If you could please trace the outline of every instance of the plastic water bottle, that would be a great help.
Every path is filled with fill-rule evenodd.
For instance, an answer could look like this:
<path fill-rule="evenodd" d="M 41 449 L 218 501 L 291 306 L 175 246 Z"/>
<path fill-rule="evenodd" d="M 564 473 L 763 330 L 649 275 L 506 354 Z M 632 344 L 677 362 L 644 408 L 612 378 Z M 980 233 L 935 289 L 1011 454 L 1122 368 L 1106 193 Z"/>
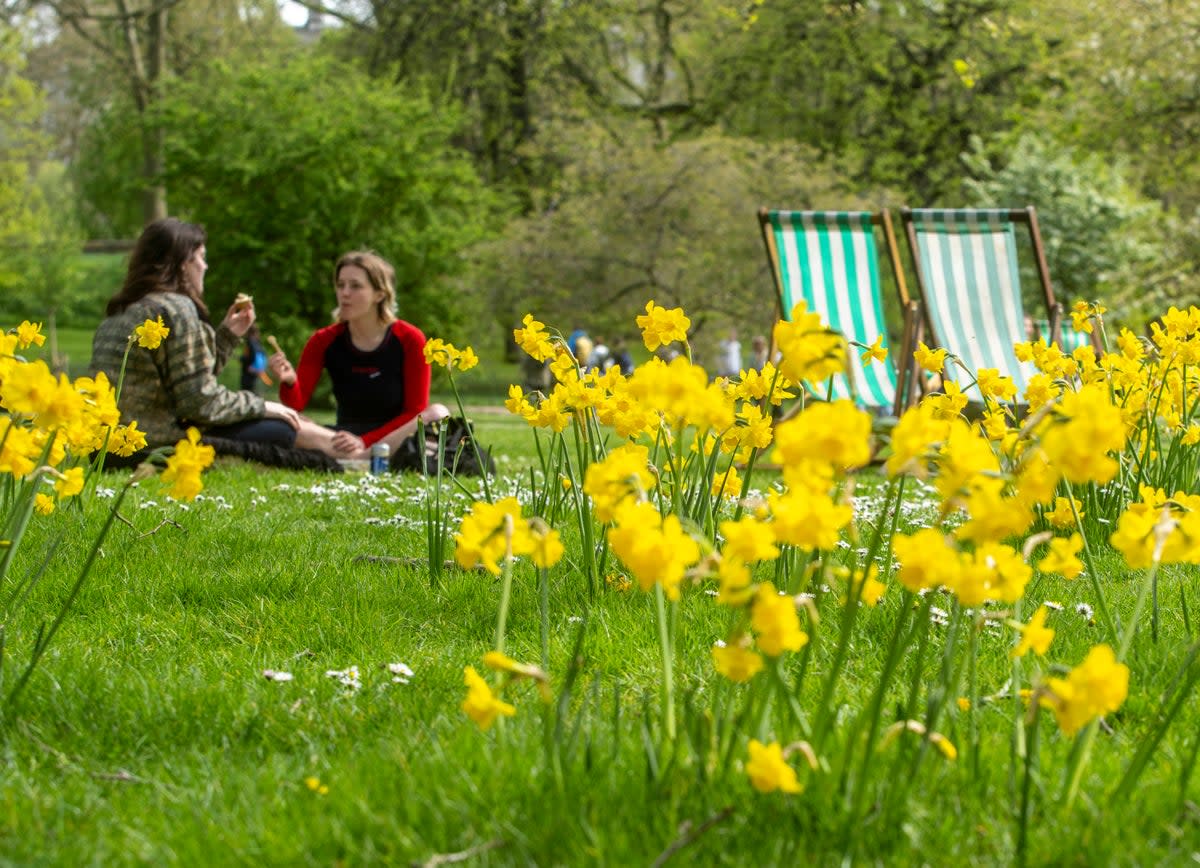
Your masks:
<path fill-rule="evenodd" d="M 372 445 L 370 452 L 370 472 L 377 475 L 386 473 L 389 469 L 390 449 L 389 444 L 382 442 L 378 442 Z"/>

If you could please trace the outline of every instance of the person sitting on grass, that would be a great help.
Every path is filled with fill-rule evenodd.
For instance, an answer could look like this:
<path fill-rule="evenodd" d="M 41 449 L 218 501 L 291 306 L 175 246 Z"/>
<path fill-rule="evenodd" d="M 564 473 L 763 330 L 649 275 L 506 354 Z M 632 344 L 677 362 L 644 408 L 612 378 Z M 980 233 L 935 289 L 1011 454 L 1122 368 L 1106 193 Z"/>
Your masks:
<path fill-rule="evenodd" d="M 424 356 L 425 336 L 417 327 L 397 317 L 394 270 L 388 262 L 372 251 L 352 251 L 341 256 L 334 267 L 334 283 L 336 298 L 335 323 L 314 333 L 305 345 L 297 368 L 278 348 L 268 359 L 269 368 L 280 384 L 280 400 L 298 412 L 306 408 L 323 370 L 329 373 L 337 408 L 334 444 L 348 456 L 368 454 L 372 444 L 386 442 L 395 455 L 401 443 L 416 431 L 419 419 L 427 427 L 451 414 L 445 405 L 429 403 L 431 369 Z"/>
<path fill-rule="evenodd" d="M 257 318 L 252 299 L 234 301 L 217 327 L 213 327 L 205 300 L 206 234 L 200 226 L 169 217 L 148 223 L 135 244 L 121 289 L 108 301 L 104 318 L 94 335 L 90 370 L 104 372 L 112 383 L 122 382 L 119 404 L 122 425 L 135 421 L 146 436 L 147 450 L 172 444 L 185 437 L 188 427 L 196 427 L 219 453 L 237 454 L 279 464 L 279 449 L 319 450 L 329 456 L 338 454 L 331 432 L 303 418 L 293 409 L 250 392 L 227 389 L 216 378 Z M 154 349 L 128 345 L 134 330 L 148 320 L 157 321 L 170 332 Z M 122 461 L 111 454 L 105 461 L 111 466 L 131 466 L 144 458 L 143 452 Z M 244 444 L 263 444 L 271 450 L 243 449 Z M 296 466 L 327 466 L 320 461 Z"/>

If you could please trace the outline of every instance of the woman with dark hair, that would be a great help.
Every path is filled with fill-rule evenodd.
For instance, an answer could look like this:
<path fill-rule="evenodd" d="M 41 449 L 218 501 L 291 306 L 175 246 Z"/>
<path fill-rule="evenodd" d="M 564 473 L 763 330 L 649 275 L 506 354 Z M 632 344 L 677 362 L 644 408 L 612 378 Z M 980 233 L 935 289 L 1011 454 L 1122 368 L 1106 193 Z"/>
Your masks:
<path fill-rule="evenodd" d="M 334 281 L 337 304 L 334 324 L 317 331 L 304 346 L 298 368 L 294 368 L 284 353 L 276 351 L 268 360 L 271 371 L 280 382 L 280 401 L 297 410 L 304 410 L 323 371 L 329 372 L 337 405 L 334 445 L 348 452 L 367 450 L 378 441 L 388 444 L 393 451 L 416 430 L 420 418 L 427 426 L 450 415 L 442 404 L 429 404 L 430 367 L 424 356 L 425 336 L 417 327 L 396 317 L 396 297 L 393 266 L 370 250 L 345 253 L 335 264 Z"/>
<path fill-rule="evenodd" d="M 215 329 L 204 301 L 204 277 L 207 267 L 204 229 L 171 217 L 148 223 L 135 245 L 121 289 L 111 298 L 93 340 L 92 371 L 103 371 L 114 384 L 118 381 L 131 334 L 143 322 L 160 318 L 170 334 L 155 350 L 136 347 L 128 354 L 119 402 L 123 425 L 136 420 L 150 448 L 172 444 L 185 436 L 187 427 L 196 426 L 207 438 L 318 449 L 330 456 L 358 458 L 362 455 L 341 453 L 334 445 L 331 433 L 278 402 L 268 401 L 250 391 L 233 391 L 218 383 L 217 376 L 256 319 L 252 301 L 235 301 Z"/>

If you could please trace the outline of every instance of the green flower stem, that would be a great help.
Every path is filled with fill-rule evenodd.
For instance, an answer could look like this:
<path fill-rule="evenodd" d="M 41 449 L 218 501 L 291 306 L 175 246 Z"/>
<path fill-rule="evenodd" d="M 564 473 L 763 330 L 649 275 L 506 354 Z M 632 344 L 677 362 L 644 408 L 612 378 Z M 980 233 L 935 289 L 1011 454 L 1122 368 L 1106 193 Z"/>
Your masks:
<path fill-rule="evenodd" d="M 1105 803 L 1112 806 L 1125 805 L 1137 781 L 1166 732 L 1189 697 L 1200 675 L 1200 667 L 1192 666 L 1200 655 L 1200 642 L 1194 642 L 1177 672 L 1160 706 L 1160 710 L 1155 727 L 1148 736 L 1140 739 L 1138 749 L 1113 793 Z M 1192 762 L 1196 758 L 1195 745 L 1200 743 L 1193 741 Z M 1190 763 L 1184 766 L 1185 774 L 1190 774 Z M 1177 686 L 1173 696 L 1169 692 Z M 1181 792 L 1186 792 L 1186 786 Z"/>
<path fill-rule="evenodd" d="M 1024 715 L 1021 693 L 1021 686 L 1024 682 L 1024 670 L 1022 658 L 1014 657 L 1011 662 L 1010 687 L 1010 700 L 1012 704 L 1013 724 L 1013 731 L 1010 746 L 1009 780 L 1010 792 L 1016 792 L 1016 770 L 1025 762 L 1028 748 L 1026 737 L 1026 730 L 1022 723 Z M 1019 621 L 1024 621 L 1020 601 L 1015 604 L 1014 618 Z"/>
<path fill-rule="evenodd" d="M 798 679 L 795 685 L 789 685 L 784 677 L 782 670 L 781 658 L 774 658 L 768 668 L 772 684 L 774 685 L 780 698 L 796 725 L 802 738 L 811 741 L 813 731 L 801 706 L 798 698 L 802 690 L 802 679 Z"/>
<path fill-rule="evenodd" d="M 505 631 L 507 616 L 511 598 L 513 563 L 512 549 L 513 521 L 511 516 L 505 515 L 503 533 L 505 534 L 506 548 L 502 570 L 502 585 L 497 617 L 497 621 L 493 646 L 496 651 L 503 652 L 505 645 Z"/>
<path fill-rule="evenodd" d="M 667 615 L 665 596 L 661 583 L 655 583 L 655 599 L 658 624 L 660 645 L 663 658 L 663 710 L 667 741 L 673 744 L 676 737 L 673 673 L 673 650 Z"/>
<path fill-rule="evenodd" d="M 814 749 L 820 752 L 832 717 L 832 696 L 848 655 L 854 624 L 858 614 L 862 589 L 865 585 L 869 569 L 884 542 L 884 534 L 876 527 L 864 564 L 862 577 L 856 585 L 851 583 L 843 610 L 838 641 L 833 660 L 829 667 L 817 708 L 817 717 L 813 732 Z M 901 477 L 899 483 L 891 482 L 885 500 L 885 515 L 891 514 L 892 520 L 887 537 L 889 543 L 898 526 L 900 501 L 903 491 L 905 477 Z"/>
<path fill-rule="evenodd" d="M 437 467 L 435 479 L 431 481 L 428 475 L 424 475 L 425 499 L 425 525 L 431 586 L 438 586 L 443 576 L 445 529 L 446 518 L 442 506 L 442 488 L 444 465 L 445 426 L 441 426 L 438 436 L 438 450 Z M 418 417 L 417 436 L 419 442 L 425 442 L 425 431 L 423 421 Z"/>
<path fill-rule="evenodd" d="M 749 492 L 757 458 L 760 453 L 759 447 L 752 447 L 747 465 L 746 474 L 743 484 L 743 492 Z M 772 401 L 780 375 L 779 369 L 775 367 L 771 383 L 764 398 L 762 399 L 767 408 L 773 408 L 768 412 L 772 412 L 775 405 Z M 734 516 L 734 521 L 740 520 L 744 510 L 745 497 L 739 498 L 737 507 Z M 803 403 L 803 388 L 801 388 L 801 399 Z"/>
<path fill-rule="evenodd" d="M 58 614 L 48 630 L 39 634 L 28 664 L 7 697 L 4 712 L 10 710 L 21 693 L 72 606 L 89 574 L 101 546 L 108 534 L 116 518 L 119 509 L 132 483 L 132 478 L 122 488 L 115 498 L 103 527 L 95 539 L 77 578 L 64 601 L 59 608 Z"/>
<path fill-rule="evenodd" d="M 43 475 L 42 470 L 45 466 L 57 436 L 57 431 L 53 431 L 48 439 L 37 462 L 38 469 L 33 472 L 28 483 L 14 501 L 11 515 L 12 519 L 5 528 L 5 534 L 7 545 L 0 563 L 0 584 L 4 581 L 31 518 L 34 507 L 38 487 Z"/>
<path fill-rule="evenodd" d="M 924 724 L 927 734 L 935 732 L 941 713 L 945 706 L 947 697 L 956 693 L 961 675 L 961 662 L 956 651 L 959 630 L 964 619 L 962 606 L 956 601 L 953 608 L 944 646 L 941 670 L 938 682 L 929 689 L 926 714 Z M 909 807 L 908 794 L 916 780 L 922 762 L 930 750 L 931 743 L 926 736 L 914 754 L 907 770 L 898 773 L 902 755 L 898 752 L 893 767 L 893 773 L 888 775 L 887 781 L 899 781 L 899 789 L 894 793 L 888 793 L 887 807 L 897 812 L 890 820 L 898 825 L 902 822 Z"/>
<path fill-rule="evenodd" d="M 970 770 L 973 781 L 977 784 L 981 782 L 980 740 L 977 716 L 978 694 L 977 668 L 979 635 L 985 622 L 982 618 L 977 618 L 971 633 L 968 652 L 968 670 L 967 675 L 968 683 L 967 696 L 969 704 L 967 711 L 967 742 L 970 753 Z"/>
<path fill-rule="evenodd" d="M 1097 604 L 1105 630 L 1111 642 L 1117 641 L 1119 624 L 1108 608 L 1106 597 L 1099 580 L 1099 575 L 1096 569 L 1093 554 L 1082 525 L 1082 520 L 1075 503 L 1074 493 L 1070 482 L 1065 482 L 1067 489 L 1067 499 L 1070 504 L 1073 516 L 1083 544 L 1082 551 L 1087 569 L 1087 573 L 1096 596 Z"/>
<path fill-rule="evenodd" d="M 544 670 L 549 671 L 549 578 L 548 569 L 539 567 L 539 605 L 541 652 L 541 665 Z"/>
<path fill-rule="evenodd" d="M 126 348 L 123 357 L 114 394 L 114 400 L 119 403 L 119 399 L 121 394 L 126 373 L 127 362 L 132 348 L 136 340 L 136 335 L 131 334 L 128 339 Z"/>
<path fill-rule="evenodd" d="M 683 436 L 684 424 L 680 422 L 674 436 L 674 454 L 668 449 L 672 474 L 672 510 L 676 516 L 682 517 L 683 459 Z"/>
<path fill-rule="evenodd" d="M 1156 556 L 1141 585 L 1132 615 L 1125 627 L 1116 656 L 1118 661 L 1125 661 L 1142 613 L 1152 590 L 1155 585 L 1160 565 L 1157 551 Z"/>
<path fill-rule="evenodd" d="M 742 488 L 743 494 L 748 493 L 751 489 L 751 484 L 756 463 L 760 450 L 756 447 L 752 447 L 751 452 L 746 467 L 746 474 L 744 479 Z M 733 518 L 735 522 L 740 521 L 745 509 L 746 498 L 743 496 L 738 498 L 736 507 Z"/>
<path fill-rule="evenodd" d="M 912 634 L 907 627 L 915 604 L 920 602 L 917 618 L 923 620 L 927 628 L 931 599 L 927 596 L 923 601 L 910 591 L 905 589 L 894 629 L 891 636 L 883 668 L 874 689 L 866 714 L 858 715 L 851 727 L 843 754 L 843 776 L 850 810 L 846 818 L 848 824 L 854 824 L 861 810 L 862 803 L 867 791 L 867 777 L 870 771 L 883 706 L 893 675 L 901 660 L 904 650 L 911 645 Z M 849 773 L 854 746 L 865 721 L 867 732 L 857 778 L 852 781 L 845 778 Z M 914 622 L 913 632 L 921 627 L 920 622 Z"/>
<path fill-rule="evenodd" d="M 1087 763 L 1099 724 L 1098 718 L 1091 721 L 1077 739 L 1068 761 L 1068 766 L 1064 778 L 1064 790 L 1061 800 L 1066 811 L 1070 810 L 1076 797 L 1083 770 Z"/>
<path fill-rule="evenodd" d="M 591 513 L 587 506 L 581 486 L 588 465 L 577 425 L 572 425 L 574 435 L 579 472 L 575 473 L 572 467 L 569 456 L 564 447 L 564 461 L 568 470 L 568 478 L 572 481 L 571 490 L 574 498 L 577 519 L 579 526 L 585 555 L 584 559 L 587 569 L 589 599 L 593 599 L 600 584 L 596 560 L 594 530 Z"/>
<path fill-rule="evenodd" d="M 473 433 L 469 438 L 478 466 L 482 469 L 481 476 L 485 497 L 488 503 L 494 503 L 490 485 L 490 479 L 485 467 L 478 443 Z M 448 379 L 460 416 L 466 421 L 466 415 L 461 396 L 454 379 L 452 367 L 447 367 Z M 439 456 L 443 450 L 439 448 Z"/>
<path fill-rule="evenodd" d="M 1032 799 L 1033 785 L 1037 764 L 1040 706 L 1034 702 L 1026 727 L 1028 749 L 1025 754 L 1024 773 L 1022 783 L 1017 843 L 1016 861 L 1018 866 L 1025 866 L 1027 857 L 1028 833 L 1028 823 Z"/>

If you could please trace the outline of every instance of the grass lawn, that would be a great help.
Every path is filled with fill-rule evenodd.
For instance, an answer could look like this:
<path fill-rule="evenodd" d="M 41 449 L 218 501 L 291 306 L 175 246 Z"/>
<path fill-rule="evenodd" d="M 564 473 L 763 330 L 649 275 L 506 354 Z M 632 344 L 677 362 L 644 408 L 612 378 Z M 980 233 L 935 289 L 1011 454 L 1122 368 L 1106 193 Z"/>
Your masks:
<path fill-rule="evenodd" d="M 714 676 L 710 651 L 728 631 L 730 614 L 702 587 L 687 587 L 676 611 L 675 686 L 681 723 L 675 741 L 665 739 L 660 694 L 662 663 L 653 595 L 614 583 L 590 590 L 566 519 L 567 557 L 549 572 L 548 666 L 557 703 L 543 706 L 530 682 L 506 694 L 517 714 L 484 733 L 462 713 L 463 670 L 492 648 L 502 582 L 484 571 L 449 568 L 435 584 L 425 559 L 424 480 L 414 476 L 324 476 L 276 471 L 224 459 L 206 474 L 203 496 L 187 506 L 166 500 L 156 480 L 143 481 L 128 497 L 75 606 L 19 704 L 3 721 L 0 775 L 0 862 L 7 864 L 448 864 L 648 864 L 771 865 L 842 863 L 893 865 L 1010 864 L 1014 858 L 1024 768 L 1007 687 L 1014 632 L 997 621 L 980 622 L 976 669 L 960 683 L 980 711 L 970 716 L 950 697 L 939 727 L 960 750 L 954 763 L 902 736 L 876 751 L 869 795 L 858 814 L 848 812 L 839 769 L 862 749 L 852 713 L 868 704 L 905 600 L 894 581 L 876 608 L 864 609 L 833 696 L 829 735 L 803 794 L 759 794 L 745 780 L 743 739 L 731 728 L 768 740 L 766 708 L 785 701 L 763 686 L 735 685 Z M 1166 735 L 1139 787 L 1118 805 L 1108 798 L 1150 725 L 1195 629 L 1194 573 L 1180 568 L 1159 575 L 1157 634 L 1146 624 L 1132 642 L 1130 697 L 1096 735 L 1074 804 L 1059 799 L 1072 745 L 1043 713 L 1027 850 L 1029 865 L 1182 864 L 1200 848 L 1196 783 L 1180 778 L 1196 745 L 1200 713 L 1192 700 Z M 95 494 L 32 525 L 10 577 L 48 571 L 27 605 L 5 620 L 9 684 L 40 623 L 55 613 L 125 475 L 105 474 Z M 1056 602 L 1054 661 L 1073 666 L 1100 637 L 1089 584 L 1035 576 L 1025 599 Z M 935 593 L 927 641 L 899 662 L 884 698 L 883 726 L 924 714 L 931 697 L 909 695 L 936 678 L 950 626 L 938 614 L 951 600 Z M 480 409 L 473 411 L 479 438 L 498 453 L 497 493 L 527 500 L 536 454 L 524 422 Z M 515 570 L 505 649 L 518 660 L 539 663 L 542 636 L 537 571 L 523 560 Z M 800 714 L 815 708 L 838 649 L 814 632 L 812 648 L 781 666 Z M 1131 613 L 1141 581 L 1110 551 L 1099 560 L 1109 600 L 1122 619 Z M 879 477 L 868 474 L 858 491 L 862 527 L 886 519 Z M 838 594 L 813 586 L 812 611 L 830 625 L 843 616 Z M 930 519 L 929 494 L 910 486 L 901 527 Z M 454 528 L 472 500 L 448 485 L 443 500 Z M 266 670 L 291 673 L 291 681 L 268 680 Z"/>

